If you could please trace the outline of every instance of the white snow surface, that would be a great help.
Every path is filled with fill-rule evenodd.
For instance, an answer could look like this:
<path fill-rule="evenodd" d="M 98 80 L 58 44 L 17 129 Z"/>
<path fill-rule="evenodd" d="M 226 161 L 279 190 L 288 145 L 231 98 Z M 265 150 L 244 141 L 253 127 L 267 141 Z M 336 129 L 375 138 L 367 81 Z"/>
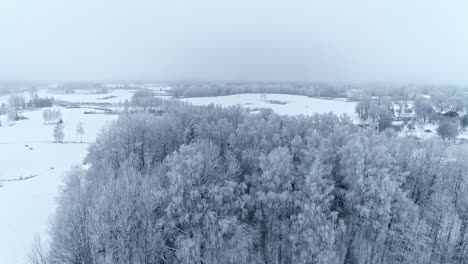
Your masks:
<path fill-rule="evenodd" d="M 64 101 L 79 103 L 117 103 L 121 102 L 123 103 L 126 99 L 130 100 L 135 90 L 121 89 L 117 89 L 115 90 L 111 90 L 105 94 L 101 94 L 97 93 L 93 90 L 75 90 L 74 93 L 55 92 L 52 90 L 46 91 L 42 90 L 37 93 L 40 97 L 46 97 L 44 96 L 53 97 L 57 100 Z"/>
<path fill-rule="evenodd" d="M 42 109 L 23 113 L 28 119 L 15 122 L 13 126 L 9 126 L 5 116 L 0 116 L 2 123 L 0 130 L 0 179 L 7 179 L 38 175 L 28 180 L 3 182 L 4 187 L 0 187 L 0 263 L 17 264 L 27 263 L 27 256 L 35 236 L 40 235 L 43 239 L 47 239 L 47 233 L 50 221 L 57 205 L 56 198 L 64 176 L 73 166 L 82 165 L 83 158 L 86 156 L 89 143 L 94 141 L 99 131 L 108 121 L 116 119 L 117 115 L 93 114 L 83 114 L 83 112 L 91 109 L 79 108 L 72 109 L 62 108 L 55 108 L 61 110 L 64 123 L 65 138 L 63 143 L 53 143 L 52 132 L 54 125 L 44 125 L 42 117 Z M 76 132 L 76 126 L 79 121 L 83 122 L 85 133 L 83 137 L 84 143 L 79 143 L 80 139 Z"/>
<path fill-rule="evenodd" d="M 64 101 L 78 103 L 122 103 L 126 100 L 130 100 L 135 90 L 131 89 L 119 89 L 109 90 L 108 93 L 97 93 L 96 90 L 89 89 L 85 90 L 76 90 L 72 93 L 66 93 L 63 91 L 59 91 L 52 89 L 42 89 L 36 92 L 38 96 L 43 97 L 52 97 L 56 100 L 60 101 Z M 11 94 L 4 94 L 0 96 L 0 104 L 3 103 L 8 104 L 8 99 Z M 21 93 L 16 93 L 17 95 L 21 95 L 25 98 L 26 102 L 29 100 L 31 94 L 28 92 L 23 92 Z M 156 91 L 164 92 L 162 88 Z"/>
<path fill-rule="evenodd" d="M 254 111 L 263 108 L 270 108 L 276 113 L 284 115 L 298 115 L 302 114 L 307 115 L 312 115 L 316 113 L 325 113 L 332 112 L 338 115 L 346 114 L 354 120 L 358 120 L 358 119 L 355 113 L 355 102 L 347 102 L 343 100 L 325 99 L 321 99 L 298 95 L 274 94 L 253 94 L 240 94 L 224 96 L 210 97 L 203 97 L 185 98 L 180 100 L 189 102 L 195 105 L 207 105 L 212 104 L 226 106 L 240 105 Z"/>

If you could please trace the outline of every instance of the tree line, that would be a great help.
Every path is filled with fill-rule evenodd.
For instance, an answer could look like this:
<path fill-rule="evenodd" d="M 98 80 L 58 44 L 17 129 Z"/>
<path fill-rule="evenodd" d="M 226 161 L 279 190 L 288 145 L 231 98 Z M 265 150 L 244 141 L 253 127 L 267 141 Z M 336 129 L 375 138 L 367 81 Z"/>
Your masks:
<path fill-rule="evenodd" d="M 234 81 L 230 82 L 216 81 L 196 81 L 184 82 L 180 81 L 171 83 L 171 92 L 174 97 L 194 97 L 217 96 L 221 96 L 245 93 L 273 93 L 311 96 L 320 97 L 346 97 L 346 85 L 335 85 L 324 83 L 300 82 L 262 82 Z"/>

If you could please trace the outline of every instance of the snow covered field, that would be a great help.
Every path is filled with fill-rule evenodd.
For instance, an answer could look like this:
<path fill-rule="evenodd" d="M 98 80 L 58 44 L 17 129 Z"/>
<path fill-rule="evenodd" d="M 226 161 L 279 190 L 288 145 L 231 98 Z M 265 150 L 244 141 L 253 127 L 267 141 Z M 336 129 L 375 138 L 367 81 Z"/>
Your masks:
<path fill-rule="evenodd" d="M 238 94 L 234 95 L 213 97 L 204 97 L 186 98 L 181 100 L 189 102 L 195 105 L 205 105 L 212 104 L 224 106 L 240 105 L 240 106 L 255 110 L 263 108 L 270 108 L 277 113 L 285 115 L 297 115 L 302 114 L 307 115 L 311 115 L 315 113 L 325 113 L 332 112 L 338 115 L 346 114 L 354 120 L 359 120 L 355 113 L 355 102 L 348 102 L 341 100 L 331 100 L 314 98 L 298 95 L 272 94 Z"/>
<path fill-rule="evenodd" d="M 13 177 L 37 175 L 37 177 L 22 181 L 12 182 L 4 182 L 4 186 L 0 190 L 0 201 L 3 215 L 0 219 L 0 255 L 1 263 L 26 263 L 26 255 L 30 250 L 34 237 L 38 235 L 45 239 L 50 219 L 56 207 L 55 199 L 58 193 L 58 187 L 61 183 L 64 173 L 79 162 L 86 154 L 88 144 L 67 144 L 35 143 L 30 145 L 35 148 L 32 152 L 21 143 L 13 143 L 0 145 L 0 158 L 2 162 L 2 177 L 8 178 Z"/>
<path fill-rule="evenodd" d="M 102 94 L 96 93 L 91 90 L 75 90 L 74 93 L 70 93 L 47 91 L 42 91 L 38 92 L 39 97 L 50 96 L 57 100 L 73 102 L 78 103 L 117 103 L 125 101 L 127 98 L 129 101 L 135 90 L 121 89 L 116 90 L 110 90 L 107 94 Z"/>
<path fill-rule="evenodd" d="M 93 109 L 79 108 L 63 108 L 55 107 L 61 111 L 65 129 L 64 143 L 53 143 L 52 129 L 54 125 L 45 125 L 42 116 L 43 109 L 22 113 L 28 119 L 15 122 L 13 126 L 9 126 L 5 115 L 0 116 L 2 123 L 0 130 L 0 179 L 7 179 L 34 176 L 33 178 L 21 181 L 5 181 L 0 189 L 0 205 L 2 212 L 0 219 L 0 263 L 18 264 L 26 262 L 25 256 L 29 251 L 35 236 L 39 234 L 45 239 L 49 221 L 56 207 L 55 199 L 58 194 L 58 187 L 61 183 L 64 175 L 74 165 L 80 166 L 86 154 L 89 143 L 94 141 L 101 128 L 109 121 L 116 119 L 117 115 L 95 114 L 83 114 Z M 79 144 L 80 138 L 76 131 L 76 125 L 81 121 L 86 129 L 82 139 L 86 143 Z"/>
<path fill-rule="evenodd" d="M 129 89 L 123 89 L 109 90 L 108 93 L 98 93 L 94 90 L 76 90 L 72 93 L 66 93 L 63 91 L 59 91 L 52 89 L 42 89 L 37 92 L 38 96 L 43 97 L 52 97 L 58 101 L 64 101 L 76 103 L 108 103 L 115 104 L 126 100 L 130 100 L 135 90 Z M 0 103 L 8 103 L 9 94 L 0 95 Z M 30 96 L 29 92 L 22 93 L 24 98 L 28 101 Z M 160 91 L 158 92 L 163 93 L 164 91 Z"/>

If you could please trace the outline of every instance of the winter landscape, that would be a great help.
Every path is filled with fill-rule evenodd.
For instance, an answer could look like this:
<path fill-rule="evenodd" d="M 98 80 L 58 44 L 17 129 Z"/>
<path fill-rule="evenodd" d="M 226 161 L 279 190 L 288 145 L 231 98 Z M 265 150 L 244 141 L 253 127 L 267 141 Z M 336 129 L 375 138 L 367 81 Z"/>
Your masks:
<path fill-rule="evenodd" d="M 94 228 L 135 228 L 116 237 L 121 257 L 132 258 L 127 250 L 134 250 L 152 259 L 149 263 L 163 261 L 160 257 L 173 252 L 157 252 L 158 245 L 146 245 L 146 249 L 140 243 L 155 243 L 149 235 L 161 235 L 165 227 L 162 223 L 146 222 L 144 227 L 140 221 L 161 221 L 152 217 L 152 202 L 172 210 L 175 228 L 196 221 L 202 227 L 215 220 L 222 233 L 226 232 L 244 248 L 236 248 L 231 244 L 217 254 L 235 254 L 229 250 L 247 250 L 254 245 L 254 237 L 245 242 L 243 232 L 260 232 L 242 221 L 274 221 L 257 214 L 269 209 L 268 217 L 275 217 L 278 222 L 274 232 L 298 233 L 301 243 L 324 243 L 314 256 L 331 262 L 346 257 L 347 252 L 339 252 L 335 240 L 347 235 L 345 220 L 338 217 L 346 211 L 333 211 L 337 197 L 350 204 L 340 210 L 357 210 L 356 228 L 375 228 L 375 237 L 398 235 L 399 243 L 410 243 L 409 230 L 401 233 L 400 228 L 411 228 L 418 220 L 419 206 L 430 206 L 425 213 L 439 215 L 440 234 L 444 239 L 444 247 L 439 252 L 441 258 L 450 250 L 453 255 L 464 242 L 464 210 L 467 201 L 466 168 L 468 145 L 465 141 L 467 121 L 465 113 L 468 102 L 466 91 L 454 88 L 450 95 L 437 92 L 438 88 L 415 88 L 404 90 L 381 87 L 366 89 L 336 87 L 336 91 L 326 97 L 302 95 L 288 83 L 276 83 L 284 88 L 281 95 L 267 83 L 262 90 L 239 88 L 246 85 L 256 87 L 255 83 L 230 86 L 231 95 L 194 96 L 176 94 L 181 84 L 123 84 L 116 86 L 82 83 L 83 89 L 74 89 L 76 84 L 25 85 L 14 90 L 5 89 L 1 96 L 0 155 L 2 162 L 0 197 L 7 217 L 0 218 L 1 233 L 9 239 L 1 239 L 2 257 L 10 263 L 22 263 L 40 248 L 41 253 L 54 238 L 72 243 L 62 250 L 82 245 L 83 234 L 73 234 L 84 224 L 76 219 L 81 210 L 99 210 Z M 372 225 L 361 227 L 362 218 L 372 221 L 395 221 L 396 213 L 401 213 L 397 230 Z M 413 235 L 430 237 L 428 222 Z M 309 241 L 304 232 L 319 232 L 313 236 L 325 236 L 319 241 Z M 60 251 L 53 261 L 67 263 L 72 256 L 63 256 Z M 309 92 L 322 88 L 319 84 L 302 83 Z M 145 219 L 127 218 L 145 208 Z M 247 255 L 247 259 L 230 259 L 232 263 L 256 261 Z M 226 83 L 205 83 L 221 90 Z M 244 219 L 250 209 L 257 220 Z M 365 206 L 380 208 L 374 216 Z M 52 223 L 58 223 L 68 230 L 56 230 Z M 382 241 L 382 246 L 403 246 L 398 244 Z M 410 207 L 393 211 L 404 202 Z M 112 222 L 123 213 L 124 222 Z M 444 203 L 432 198 L 436 195 L 444 197 Z M 310 207 L 312 202 L 321 203 L 320 208 Z M 253 202 L 257 199 L 263 209 L 259 210 Z M 95 180 L 96 190 L 86 185 Z M 160 173 L 166 175 L 163 179 L 152 178 Z M 401 258 L 388 252 L 386 258 Z M 122 179 L 106 178 L 121 174 Z M 221 255 L 211 255 L 213 262 Z M 334 186 L 339 179 L 343 187 Z M 333 232 L 334 237 L 320 232 Z M 278 206 L 285 206 L 280 212 L 276 211 Z M 223 221 L 217 218 L 228 213 Z M 181 208 L 197 210 L 184 212 Z M 145 237 L 128 238 L 139 234 Z M 131 258 L 122 263 L 132 263 Z M 413 253 L 408 251 L 405 258 Z"/>
<path fill-rule="evenodd" d="M 204 0 L 191 2 L 147 0 L 58 1 L 7 0 L 0 2 L 0 185 L 0 264 L 31 264 L 241 264 L 468 264 L 468 40 L 466 32 L 468 3 L 460 0 L 443 3 L 435 0 L 397 1 L 336 0 L 290 1 L 221 1 Z"/>

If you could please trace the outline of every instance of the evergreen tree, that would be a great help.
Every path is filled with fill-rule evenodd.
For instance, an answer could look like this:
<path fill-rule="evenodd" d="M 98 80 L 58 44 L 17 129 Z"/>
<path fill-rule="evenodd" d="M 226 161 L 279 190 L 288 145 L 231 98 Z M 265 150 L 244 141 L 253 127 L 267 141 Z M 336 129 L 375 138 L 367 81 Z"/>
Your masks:
<path fill-rule="evenodd" d="M 188 126 L 184 132 L 184 141 L 186 144 L 190 144 L 197 141 L 199 138 L 199 129 L 197 125 L 192 121 L 191 121 Z"/>

